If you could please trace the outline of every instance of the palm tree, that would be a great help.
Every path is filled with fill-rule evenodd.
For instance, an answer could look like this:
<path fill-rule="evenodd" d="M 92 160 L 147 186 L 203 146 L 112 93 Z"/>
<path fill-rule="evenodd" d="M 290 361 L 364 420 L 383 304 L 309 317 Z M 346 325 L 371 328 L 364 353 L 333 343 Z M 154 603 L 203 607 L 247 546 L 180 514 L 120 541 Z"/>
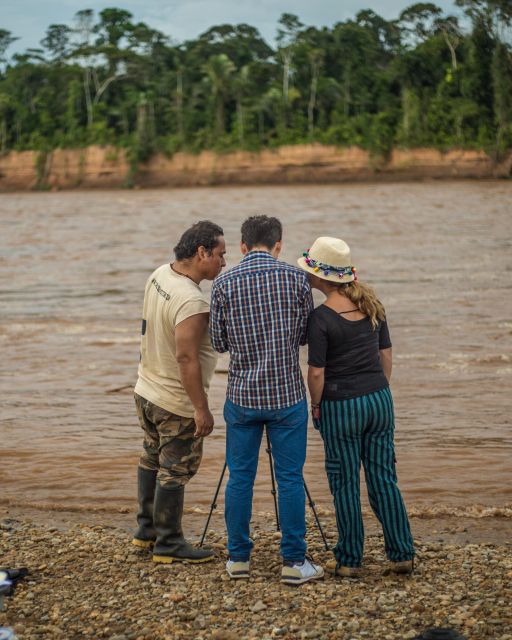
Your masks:
<path fill-rule="evenodd" d="M 310 96 L 308 104 L 308 128 L 310 139 L 313 135 L 314 131 L 314 113 L 316 106 L 318 83 L 320 72 L 323 62 L 324 52 L 319 49 L 311 49 L 308 53 L 308 57 L 311 70 L 311 75 Z"/>
<path fill-rule="evenodd" d="M 204 68 L 205 71 L 210 81 L 212 89 L 212 95 L 215 106 L 215 128 L 217 135 L 222 135 L 225 130 L 225 123 L 224 108 L 230 94 L 231 78 L 235 70 L 235 65 L 226 54 L 218 54 L 210 57 Z"/>
<path fill-rule="evenodd" d="M 237 124 L 238 134 L 240 146 L 244 146 L 244 121 L 243 100 L 247 93 L 250 77 L 250 69 L 249 65 L 244 65 L 238 72 L 235 79 L 234 87 L 236 98 Z"/>

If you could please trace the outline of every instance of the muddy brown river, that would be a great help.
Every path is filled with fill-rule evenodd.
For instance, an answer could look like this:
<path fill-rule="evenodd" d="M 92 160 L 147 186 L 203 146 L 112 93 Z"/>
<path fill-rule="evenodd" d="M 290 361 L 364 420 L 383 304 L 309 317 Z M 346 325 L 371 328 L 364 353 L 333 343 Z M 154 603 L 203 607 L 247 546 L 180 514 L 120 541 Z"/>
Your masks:
<path fill-rule="evenodd" d="M 170 260 L 176 239 L 191 222 L 208 217 L 224 227 L 228 248 L 228 267 L 238 261 L 239 226 L 247 215 L 263 213 L 279 216 L 285 227 L 283 259 L 291 262 L 320 235 L 338 235 L 350 243 L 360 278 L 374 284 L 387 309 L 394 352 L 393 389 L 397 419 L 396 436 L 399 482 L 411 514 L 512 515 L 511 461 L 512 445 L 512 182 L 427 182 L 402 184 L 213 188 L 173 190 L 6 194 L 0 196 L 0 389 L 0 504 L 42 509 L 118 511 L 135 510 L 135 478 L 141 438 L 131 394 L 136 378 L 142 297 L 146 278 L 155 267 Z M 188 487 L 187 504 L 205 509 L 209 504 L 224 461 L 224 425 L 222 416 L 227 362 L 221 359 L 210 394 L 216 424 L 214 432 L 205 442 L 205 455 L 199 472 Z M 316 502 L 330 506 L 321 439 L 311 427 L 305 478 Z M 271 509 L 268 463 L 263 447 L 255 495 L 257 508 Z"/>

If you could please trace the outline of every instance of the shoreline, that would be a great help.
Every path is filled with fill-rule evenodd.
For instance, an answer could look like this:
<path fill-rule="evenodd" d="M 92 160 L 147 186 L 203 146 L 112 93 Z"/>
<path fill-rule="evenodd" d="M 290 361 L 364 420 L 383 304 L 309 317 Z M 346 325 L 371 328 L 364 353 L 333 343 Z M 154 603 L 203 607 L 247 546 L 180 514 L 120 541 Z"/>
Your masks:
<path fill-rule="evenodd" d="M 443 513 L 439 514 L 418 513 L 411 509 L 409 515 L 413 532 L 425 540 L 454 544 L 469 544 L 487 542 L 498 544 L 504 544 L 512 540 L 512 518 L 499 514 L 474 516 Z M 34 507 L 0 505 L 0 521 L 12 519 L 32 523 L 37 526 L 52 526 L 64 531 L 73 526 L 105 526 L 125 532 L 128 536 L 135 525 L 136 503 L 132 510 L 104 511 L 38 509 Z M 184 525 L 188 534 L 193 537 L 200 537 L 208 515 L 209 507 L 186 506 L 184 512 Z M 271 512 L 259 510 L 255 504 L 253 522 L 268 532 L 273 531 L 274 517 Z M 365 528 L 370 535 L 380 535 L 380 525 L 371 511 L 363 509 Z M 315 505 L 321 522 L 334 523 L 334 510 Z M 213 513 L 211 526 L 219 530 L 224 530 L 222 504 Z M 332 542 L 336 536 L 336 530 L 333 524 L 326 534 Z M 311 515 L 309 505 L 306 512 Z"/>
<path fill-rule="evenodd" d="M 177 152 L 171 156 L 157 154 L 133 171 L 124 148 L 92 146 L 81 149 L 58 149 L 48 152 L 27 151 L 19 152 L 12 151 L 0 157 L 0 193 L 33 191 L 85 190 L 134 188 L 138 189 L 216 186 L 372 183 L 402 182 L 432 180 L 506 179 L 512 177 L 512 150 L 502 161 L 497 162 L 483 150 L 452 149 L 444 152 L 432 148 L 394 149 L 385 157 L 377 157 L 359 147 L 335 147 L 315 143 L 285 146 L 256 152 L 240 151 L 221 153 L 203 151 L 197 154 Z"/>

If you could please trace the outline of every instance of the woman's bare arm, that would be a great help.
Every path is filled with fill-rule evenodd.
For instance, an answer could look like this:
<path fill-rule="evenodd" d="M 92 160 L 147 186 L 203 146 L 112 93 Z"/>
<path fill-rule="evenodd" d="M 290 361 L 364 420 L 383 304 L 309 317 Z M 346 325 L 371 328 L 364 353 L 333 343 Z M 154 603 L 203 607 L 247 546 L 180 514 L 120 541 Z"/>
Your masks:
<path fill-rule="evenodd" d="M 386 349 L 379 350 L 380 358 L 384 374 L 389 383 L 391 378 L 392 368 L 392 348 L 388 348 Z"/>
<path fill-rule="evenodd" d="M 324 373 L 325 369 L 311 366 L 309 366 L 308 373 L 308 386 L 312 404 L 317 405 L 320 403 L 322 396 L 324 385 Z"/>

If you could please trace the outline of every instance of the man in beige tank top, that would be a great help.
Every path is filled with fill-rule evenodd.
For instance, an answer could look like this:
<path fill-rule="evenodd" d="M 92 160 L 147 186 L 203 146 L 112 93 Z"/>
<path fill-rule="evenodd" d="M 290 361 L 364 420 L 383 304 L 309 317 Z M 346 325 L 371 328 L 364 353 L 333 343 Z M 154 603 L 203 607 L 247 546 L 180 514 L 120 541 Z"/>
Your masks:
<path fill-rule="evenodd" d="M 135 392 L 135 400 L 139 421 L 144 433 L 144 450 L 138 465 L 138 488 L 139 510 L 137 516 L 138 528 L 132 543 L 141 548 L 153 548 L 154 562 L 170 563 L 174 561 L 203 562 L 213 559 L 213 552 L 193 547 L 184 538 L 181 526 L 185 485 L 197 471 L 202 457 L 203 438 L 212 432 L 214 421 L 209 408 L 207 394 L 217 359 L 208 334 L 209 303 L 199 286 L 201 280 L 213 280 L 225 265 L 225 245 L 222 228 L 212 222 L 203 221 L 194 225 L 184 233 L 174 250 L 176 261 L 162 265 L 153 272 L 146 283 L 143 309 L 141 355 Z"/>

